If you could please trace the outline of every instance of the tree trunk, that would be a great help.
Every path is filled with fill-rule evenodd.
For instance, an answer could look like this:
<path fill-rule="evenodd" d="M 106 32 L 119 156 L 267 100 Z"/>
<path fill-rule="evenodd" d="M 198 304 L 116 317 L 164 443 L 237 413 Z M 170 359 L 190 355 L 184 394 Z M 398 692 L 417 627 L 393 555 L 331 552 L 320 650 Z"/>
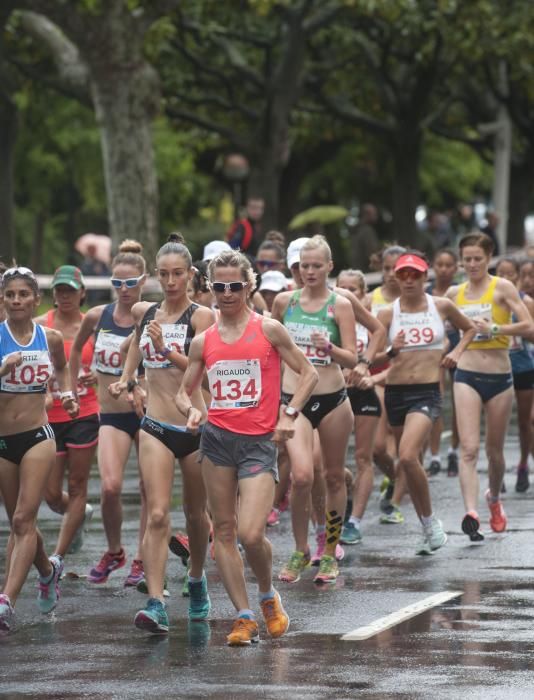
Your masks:
<path fill-rule="evenodd" d="M 0 219 L 1 225 L 0 248 L 0 256 L 3 262 L 9 266 L 16 255 L 16 245 L 14 232 L 13 211 L 13 199 L 14 189 L 13 185 L 14 171 L 14 152 L 17 134 L 17 110 L 15 104 L 5 92 L 0 91 Z"/>
<path fill-rule="evenodd" d="M 256 162 L 251 163 L 251 168 L 248 185 L 248 196 L 255 196 L 262 197 L 265 202 L 265 211 L 261 223 L 261 239 L 270 229 L 277 229 L 279 226 L 279 202 L 280 170 L 273 161 L 273 156 L 271 151 L 266 150 L 257 158 Z"/>
<path fill-rule="evenodd" d="M 531 210 L 534 191 L 534 154 L 530 149 L 519 164 L 512 164 L 511 168 L 510 177 L 509 211 L 507 245 L 513 247 L 521 247 L 525 244 L 524 235 L 524 220 Z"/>
<path fill-rule="evenodd" d="M 47 219 L 47 213 L 44 211 L 40 211 L 35 218 L 34 232 L 34 236 L 31 257 L 31 269 L 37 272 L 49 272 L 43 269 L 43 250 L 45 231 L 45 227 Z"/>
<path fill-rule="evenodd" d="M 393 237 L 399 244 L 414 248 L 417 244 L 415 216 L 416 208 L 419 202 L 419 166 L 422 140 L 419 133 L 409 133 L 401 132 L 391 144 L 394 169 L 392 187 L 392 199 Z"/>
<path fill-rule="evenodd" d="M 146 64 L 121 68 L 110 64 L 94 69 L 89 60 L 91 79 L 91 87 L 97 121 L 100 129 L 107 197 L 110 232 L 115 249 L 123 238 L 133 238 L 143 243 L 145 256 L 152 262 L 159 247 L 158 214 L 158 186 L 155 168 L 151 128 L 155 102 L 159 96 L 157 81 L 152 69 Z"/>

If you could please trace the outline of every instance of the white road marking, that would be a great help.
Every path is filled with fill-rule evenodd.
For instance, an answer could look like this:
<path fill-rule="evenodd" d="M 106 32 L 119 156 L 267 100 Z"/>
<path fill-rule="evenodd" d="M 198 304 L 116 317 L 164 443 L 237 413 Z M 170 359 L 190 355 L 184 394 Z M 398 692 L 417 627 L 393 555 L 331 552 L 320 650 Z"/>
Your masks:
<path fill-rule="evenodd" d="M 384 617 L 380 618 L 369 624 L 358 628 L 342 636 L 340 640 L 345 641 L 365 640 L 416 616 L 430 609 L 462 595 L 463 591 L 443 591 L 443 592 L 435 594 Z"/>

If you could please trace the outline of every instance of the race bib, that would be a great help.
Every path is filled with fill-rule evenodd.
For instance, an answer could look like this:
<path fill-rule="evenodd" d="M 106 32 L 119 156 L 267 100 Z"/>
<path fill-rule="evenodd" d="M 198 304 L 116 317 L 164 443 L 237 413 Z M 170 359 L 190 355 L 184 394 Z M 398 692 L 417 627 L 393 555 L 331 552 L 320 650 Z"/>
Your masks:
<path fill-rule="evenodd" d="M 47 350 L 21 351 L 22 361 L 20 365 L 12 367 L 9 374 L 1 378 L 0 384 L 2 391 L 14 393 L 24 393 L 43 392 L 52 375 L 52 366 L 49 354 Z"/>
<path fill-rule="evenodd" d="M 292 339 L 299 348 L 313 365 L 320 366 L 326 366 L 331 364 L 331 357 L 326 351 L 315 348 L 312 342 L 311 337 L 312 333 L 317 332 L 326 336 L 330 341 L 330 333 L 323 328 L 300 323 L 290 323 L 286 323 L 286 327 Z"/>
<path fill-rule="evenodd" d="M 366 327 L 358 323 L 357 322 L 356 327 L 357 355 L 360 355 L 366 350 L 368 345 L 369 339 L 368 331 Z"/>
<path fill-rule="evenodd" d="M 95 363 L 95 369 L 101 373 L 110 374 L 118 376 L 122 373 L 122 362 L 120 348 L 126 338 L 116 334 L 100 331 L 97 336 L 94 353 Z"/>
<path fill-rule="evenodd" d="M 173 364 L 166 358 L 156 353 L 151 339 L 147 332 L 147 326 L 144 327 L 140 342 L 140 347 L 143 357 L 143 364 L 145 368 L 168 368 Z M 165 345 L 183 354 L 187 337 L 187 332 L 188 326 L 184 324 L 161 324 L 163 340 Z"/>
<path fill-rule="evenodd" d="M 490 302 L 485 304 L 472 304 L 461 306 L 461 310 L 471 321 L 484 320 L 491 324 L 492 320 L 492 306 Z M 479 342 L 488 341 L 492 339 L 491 333 L 477 333 L 472 342 Z"/>
<path fill-rule="evenodd" d="M 252 408 L 259 405 L 262 391 L 262 382 L 260 360 L 225 360 L 217 361 L 207 372 L 212 399 L 210 409 L 218 409 Z"/>
<path fill-rule="evenodd" d="M 425 346 L 429 346 L 433 344 L 436 336 L 433 326 L 433 315 L 428 313 L 408 314 L 399 313 L 399 329 L 404 332 L 405 346 L 401 349 L 425 349 Z"/>

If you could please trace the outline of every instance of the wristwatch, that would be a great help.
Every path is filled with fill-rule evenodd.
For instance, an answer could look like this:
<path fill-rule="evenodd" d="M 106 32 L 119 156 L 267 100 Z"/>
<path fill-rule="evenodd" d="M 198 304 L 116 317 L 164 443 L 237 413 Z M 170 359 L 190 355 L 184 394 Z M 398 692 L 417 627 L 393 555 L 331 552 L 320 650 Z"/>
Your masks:
<path fill-rule="evenodd" d="M 360 354 L 358 357 L 357 365 L 358 364 L 362 363 L 368 366 L 369 367 L 372 363 L 372 361 Z"/>
<path fill-rule="evenodd" d="M 392 359 L 397 356 L 399 351 L 395 349 L 392 345 L 389 345 L 386 350 L 385 354 L 390 358 Z"/>
<path fill-rule="evenodd" d="M 134 387 L 138 385 L 138 381 L 134 379 L 131 379 L 127 381 L 127 392 L 131 393 L 133 391 Z"/>
<path fill-rule="evenodd" d="M 288 416 L 295 419 L 297 418 L 300 412 L 300 411 L 293 407 L 288 405 L 284 409 L 284 413 Z"/>
<path fill-rule="evenodd" d="M 500 331 L 500 327 L 498 324 L 494 323 L 491 325 L 490 332 L 491 330 L 491 335 L 494 336 L 498 335 Z"/>

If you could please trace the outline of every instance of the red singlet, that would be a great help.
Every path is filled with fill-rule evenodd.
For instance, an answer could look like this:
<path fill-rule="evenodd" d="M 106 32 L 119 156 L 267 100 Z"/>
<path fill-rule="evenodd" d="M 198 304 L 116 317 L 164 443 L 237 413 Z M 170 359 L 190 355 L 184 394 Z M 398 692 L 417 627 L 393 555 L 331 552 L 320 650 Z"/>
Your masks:
<path fill-rule="evenodd" d="M 99 413 L 99 405 L 96 392 L 93 386 L 88 387 L 78 382 L 77 390 L 80 407 L 78 418 L 82 418 Z M 47 410 L 48 420 L 52 423 L 58 423 L 72 420 L 68 413 L 63 409 L 61 401 L 59 397 L 59 390 L 55 376 L 50 380 L 49 387 L 54 399 L 53 406 Z M 94 344 L 94 338 L 91 336 L 84 345 L 82 350 L 80 374 L 82 375 L 90 370 L 93 358 Z M 64 348 L 67 361 L 69 361 L 73 340 L 64 340 Z M 54 311 L 50 310 L 47 315 L 46 325 L 50 328 L 54 328 Z"/>
<path fill-rule="evenodd" d="M 216 323 L 205 331 L 203 359 L 207 369 L 212 400 L 208 412 L 208 421 L 214 425 L 237 434 L 262 435 L 273 431 L 278 420 L 280 400 L 280 357 L 278 352 L 264 334 L 262 329 L 263 317 L 255 312 L 251 312 L 249 321 L 242 336 L 232 344 L 225 343 L 221 337 Z"/>

